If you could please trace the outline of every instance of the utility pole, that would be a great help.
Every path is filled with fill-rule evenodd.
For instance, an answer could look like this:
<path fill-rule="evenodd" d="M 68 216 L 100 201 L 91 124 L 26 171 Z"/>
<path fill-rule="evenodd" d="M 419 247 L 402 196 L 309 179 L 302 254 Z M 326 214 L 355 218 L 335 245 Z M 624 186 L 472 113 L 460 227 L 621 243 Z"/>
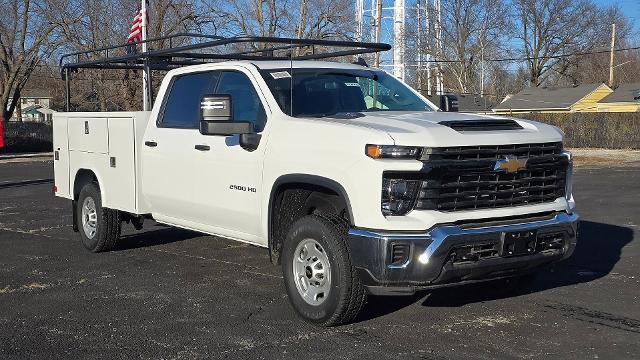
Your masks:
<path fill-rule="evenodd" d="M 614 22 L 612 25 L 612 34 L 610 52 L 610 59 L 609 80 L 609 87 L 613 87 L 614 85 L 614 52 L 615 46 L 616 30 L 616 26 Z"/>
<path fill-rule="evenodd" d="M 375 42 L 380 44 L 381 36 L 381 31 L 382 9 L 382 0 L 377 0 L 376 8 L 375 21 L 376 30 L 375 35 Z M 377 108 L 378 104 L 377 95 L 378 97 L 378 83 L 374 80 L 373 87 L 373 108 Z M 380 63 L 380 51 L 375 53 L 374 67 L 379 69 Z"/>
<path fill-rule="evenodd" d="M 375 41 L 376 43 L 380 43 L 381 37 L 381 31 L 382 9 L 382 1 L 384 0 L 377 0 L 377 7 L 375 17 L 375 24 L 376 28 L 375 37 Z M 376 52 L 375 57 L 374 67 L 379 68 L 380 64 L 380 52 Z"/>

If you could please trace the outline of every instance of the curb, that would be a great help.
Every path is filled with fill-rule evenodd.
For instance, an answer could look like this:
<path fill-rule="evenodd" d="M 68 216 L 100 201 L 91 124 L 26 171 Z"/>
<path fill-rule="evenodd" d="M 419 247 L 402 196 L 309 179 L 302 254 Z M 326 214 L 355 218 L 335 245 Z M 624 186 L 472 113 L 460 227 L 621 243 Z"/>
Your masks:
<path fill-rule="evenodd" d="M 53 152 L 48 152 L 44 153 L 35 153 L 13 154 L 0 154 L 0 160 L 19 159 L 27 158 L 46 157 L 53 157 Z"/>

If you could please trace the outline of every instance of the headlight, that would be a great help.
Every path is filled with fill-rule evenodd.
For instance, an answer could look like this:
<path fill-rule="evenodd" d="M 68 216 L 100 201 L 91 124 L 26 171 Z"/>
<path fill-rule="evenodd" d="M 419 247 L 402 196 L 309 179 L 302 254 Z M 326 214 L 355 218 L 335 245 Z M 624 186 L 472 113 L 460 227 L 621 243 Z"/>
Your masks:
<path fill-rule="evenodd" d="M 402 159 L 419 159 L 422 151 L 420 147 L 403 146 L 387 145 L 372 145 L 368 144 L 370 145 L 366 145 L 365 150 L 366 155 L 372 158 L 377 159 L 387 158 Z"/>
<path fill-rule="evenodd" d="M 421 182 L 418 180 L 410 180 L 390 178 L 384 178 L 382 185 L 382 197 L 381 210 L 384 215 L 403 215 L 412 210 L 415 204 L 417 195 Z"/>
<path fill-rule="evenodd" d="M 573 162 L 572 155 L 571 153 L 567 151 L 563 151 L 562 155 L 566 157 L 567 157 L 568 161 L 567 171 L 565 183 L 565 196 L 566 200 L 570 201 L 572 197 L 573 171 Z"/>

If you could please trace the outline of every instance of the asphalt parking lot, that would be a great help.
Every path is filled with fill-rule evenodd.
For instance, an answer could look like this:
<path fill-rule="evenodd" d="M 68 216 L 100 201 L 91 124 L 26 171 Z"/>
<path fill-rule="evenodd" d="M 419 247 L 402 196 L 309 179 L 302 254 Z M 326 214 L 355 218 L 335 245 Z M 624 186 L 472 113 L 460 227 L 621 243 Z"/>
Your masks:
<path fill-rule="evenodd" d="M 45 358 L 85 359 L 104 358 L 206 358 L 259 359 L 282 358 L 327 359 L 356 358 L 360 359 L 531 358 L 585 359 L 589 358 L 640 359 L 640 247 L 638 239 L 640 220 L 640 167 L 578 168 L 574 190 L 582 220 L 578 247 L 572 258 L 542 272 L 526 290 L 517 294 L 503 292 L 494 283 L 433 291 L 406 298 L 371 298 L 364 316 L 355 324 L 329 329 L 317 328 L 298 319 L 288 304 L 278 267 L 269 264 L 266 250 L 218 238 L 148 223 L 140 234 L 128 227 L 116 251 L 95 255 L 85 251 L 71 227 L 70 203 L 52 196 L 52 162 L 0 163 L 0 359 Z"/>

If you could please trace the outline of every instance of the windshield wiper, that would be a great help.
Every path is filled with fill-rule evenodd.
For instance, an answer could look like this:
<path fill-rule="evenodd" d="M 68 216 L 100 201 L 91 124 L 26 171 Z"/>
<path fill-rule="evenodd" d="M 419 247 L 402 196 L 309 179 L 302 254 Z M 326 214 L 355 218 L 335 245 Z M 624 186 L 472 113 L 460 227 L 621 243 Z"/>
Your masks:
<path fill-rule="evenodd" d="M 333 112 L 331 113 L 310 114 L 299 114 L 302 116 L 317 118 L 322 118 L 331 116 L 337 114 L 337 112 Z"/>
<path fill-rule="evenodd" d="M 305 115 L 307 116 L 315 118 L 319 118 L 332 117 L 338 119 L 352 119 L 359 118 L 365 116 L 361 111 L 352 111 L 348 112 L 341 112 L 327 113 L 321 114 Z"/>

